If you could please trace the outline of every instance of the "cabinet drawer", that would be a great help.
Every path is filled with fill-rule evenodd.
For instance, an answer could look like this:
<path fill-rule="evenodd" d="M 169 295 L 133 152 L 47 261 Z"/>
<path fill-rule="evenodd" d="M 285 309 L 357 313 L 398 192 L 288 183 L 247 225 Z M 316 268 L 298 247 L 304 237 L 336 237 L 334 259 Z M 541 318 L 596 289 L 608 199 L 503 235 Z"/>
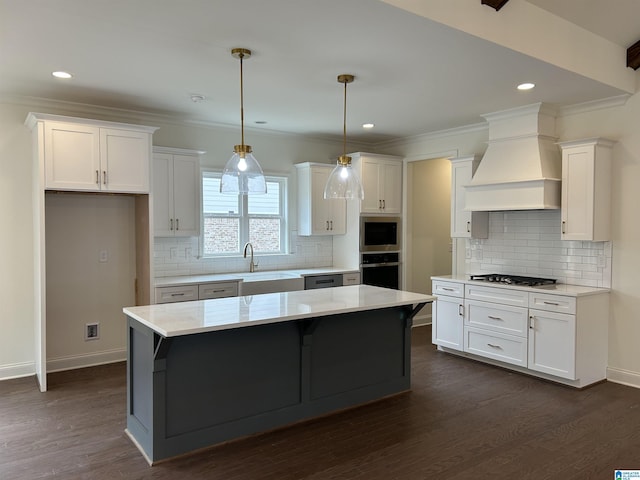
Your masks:
<path fill-rule="evenodd" d="M 218 283 L 200 284 L 198 287 L 198 296 L 199 300 L 220 298 L 238 296 L 238 282 L 225 282 L 223 283 Z"/>
<path fill-rule="evenodd" d="M 527 367 L 527 340 L 526 338 L 498 333 L 472 327 L 465 327 L 464 331 L 465 335 L 464 340 L 464 351 L 469 353 L 520 366 Z"/>
<path fill-rule="evenodd" d="M 360 272 L 356 272 L 354 273 L 343 274 L 343 286 L 352 285 L 359 285 L 361 282 Z"/>
<path fill-rule="evenodd" d="M 482 301 L 522 307 L 528 307 L 528 292 L 509 288 L 479 286 L 472 284 L 466 284 L 465 289 L 465 298 L 478 300 Z"/>
<path fill-rule="evenodd" d="M 572 297 L 539 293 L 529 293 L 529 308 L 561 313 L 572 314 L 576 314 L 576 298 Z"/>
<path fill-rule="evenodd" d="M 462 283 L 441 281 L 439 280 L 434 280 L 432 283 L 432 294 L 436 296 L 441 295 L 451 296 L 456 297 L 463 297 L 464 293 L 464 284 Z"/>
<path fill-rule="evenodd" d="M 188 285 L 186 286 L 162 287 L 157 287 L 155 290 L 155 299 L 157 304 L 198 300 L 198 285 Z"/>
<path fill-rule="evenodd" d="M 527 336 L 528 318 L 527 309 L 523 307 L 517 307 L 488 303 L 475 300 L 465 300 L 465 306 L 466 310 L 465 321 L 466 325 L 503 333 L 525 337 Z"/>

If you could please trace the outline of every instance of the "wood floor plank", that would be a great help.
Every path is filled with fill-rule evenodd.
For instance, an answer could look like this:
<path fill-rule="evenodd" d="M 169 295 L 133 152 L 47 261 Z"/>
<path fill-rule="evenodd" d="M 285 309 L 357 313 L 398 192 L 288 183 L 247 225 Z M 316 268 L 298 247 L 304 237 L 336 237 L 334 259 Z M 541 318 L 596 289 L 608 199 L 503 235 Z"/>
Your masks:
<path fill-rule="evenodd" d="M 607 382 L 581 391 L 435 351 L 430 342 L 430 327 L 420 327 L 413 330 L 412 357 L 412 391 L 330 416 L 218 446 L 150 467 L 125 434 L 125 364 L 115 364 L 49 375 L 50 391 L 40 394 L 32 377 L 0 382 L 0 479 L 105 479 L 314 480 L 515 479 L 612 479 L 615 468 L 640 469 L 640 390 Z"/>

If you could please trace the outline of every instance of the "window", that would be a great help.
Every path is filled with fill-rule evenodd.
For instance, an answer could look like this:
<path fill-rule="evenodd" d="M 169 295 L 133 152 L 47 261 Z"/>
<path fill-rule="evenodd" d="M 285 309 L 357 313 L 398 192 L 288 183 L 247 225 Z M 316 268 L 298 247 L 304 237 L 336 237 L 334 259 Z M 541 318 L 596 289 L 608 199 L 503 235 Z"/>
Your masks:
<path fill-rule="evenodd" d="M 217 172 L 203 171 L 202 183 L 203 193 L 203 252 L 205 256 L 234 255 L 240 254 L 246 242 L 251 242 L 256 253 L 286 253 L 286 193 L 287 181 L 286 177 L 267 176 L 267 195 L 243 195 L 233 196 L 219 194 L 221 174 Z"/>

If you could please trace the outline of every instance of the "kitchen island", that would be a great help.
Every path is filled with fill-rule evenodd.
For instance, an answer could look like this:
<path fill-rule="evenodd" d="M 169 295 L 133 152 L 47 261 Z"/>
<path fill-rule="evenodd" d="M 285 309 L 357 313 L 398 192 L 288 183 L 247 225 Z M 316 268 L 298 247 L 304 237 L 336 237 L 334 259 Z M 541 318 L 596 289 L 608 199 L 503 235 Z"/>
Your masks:
<path fill-rule="evenodd" d="M 412 318 L 423 306 L 435 299 L 431 296 L 364 285 L 353 286 L 125 308 L 128 323 L 127 350 L 127 433 L 151 465 L 155 462 L 225 441 L 272 429 L 410 390 L 410 346 Z"/>

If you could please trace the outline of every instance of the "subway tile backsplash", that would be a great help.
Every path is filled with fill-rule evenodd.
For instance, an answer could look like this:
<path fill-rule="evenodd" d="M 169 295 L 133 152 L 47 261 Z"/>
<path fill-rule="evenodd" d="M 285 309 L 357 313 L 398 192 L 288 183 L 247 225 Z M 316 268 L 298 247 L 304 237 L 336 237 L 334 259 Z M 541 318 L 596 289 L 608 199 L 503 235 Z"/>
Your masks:
<path fill-rule="evenodd" d="M 165 238 L 155 237 L 154 242 L 154 261 L 155 277 L 241 272 L 248 271 L 249 267 L 249 260 L 241 256 L 208 258 L 199 257 L 200 241 L 199 237 Z M 257 271 L 325 267 L 332 265 L 333 249 L 332 237 L 327 236 L 309 237 L 298 236 L 295 232 L 290 235 L 289 255 L 267 255 L 255 254 L 254 261 L 258 263 Z"/>
<path fill-rule="evenodd" d="M 611 267 L 612 251 L 611 242 L 565 241 L 560 240 L 560 210 L 535 210 L 533 211 L 491 212 L 489 216 L 489 239 L 472 239 L 465 241 L 466 257 L 465 274 L 492 273 L 507 273 L 558 279 L 558 283 L 566 283 L 578 285 L 611 288 Z"/>

